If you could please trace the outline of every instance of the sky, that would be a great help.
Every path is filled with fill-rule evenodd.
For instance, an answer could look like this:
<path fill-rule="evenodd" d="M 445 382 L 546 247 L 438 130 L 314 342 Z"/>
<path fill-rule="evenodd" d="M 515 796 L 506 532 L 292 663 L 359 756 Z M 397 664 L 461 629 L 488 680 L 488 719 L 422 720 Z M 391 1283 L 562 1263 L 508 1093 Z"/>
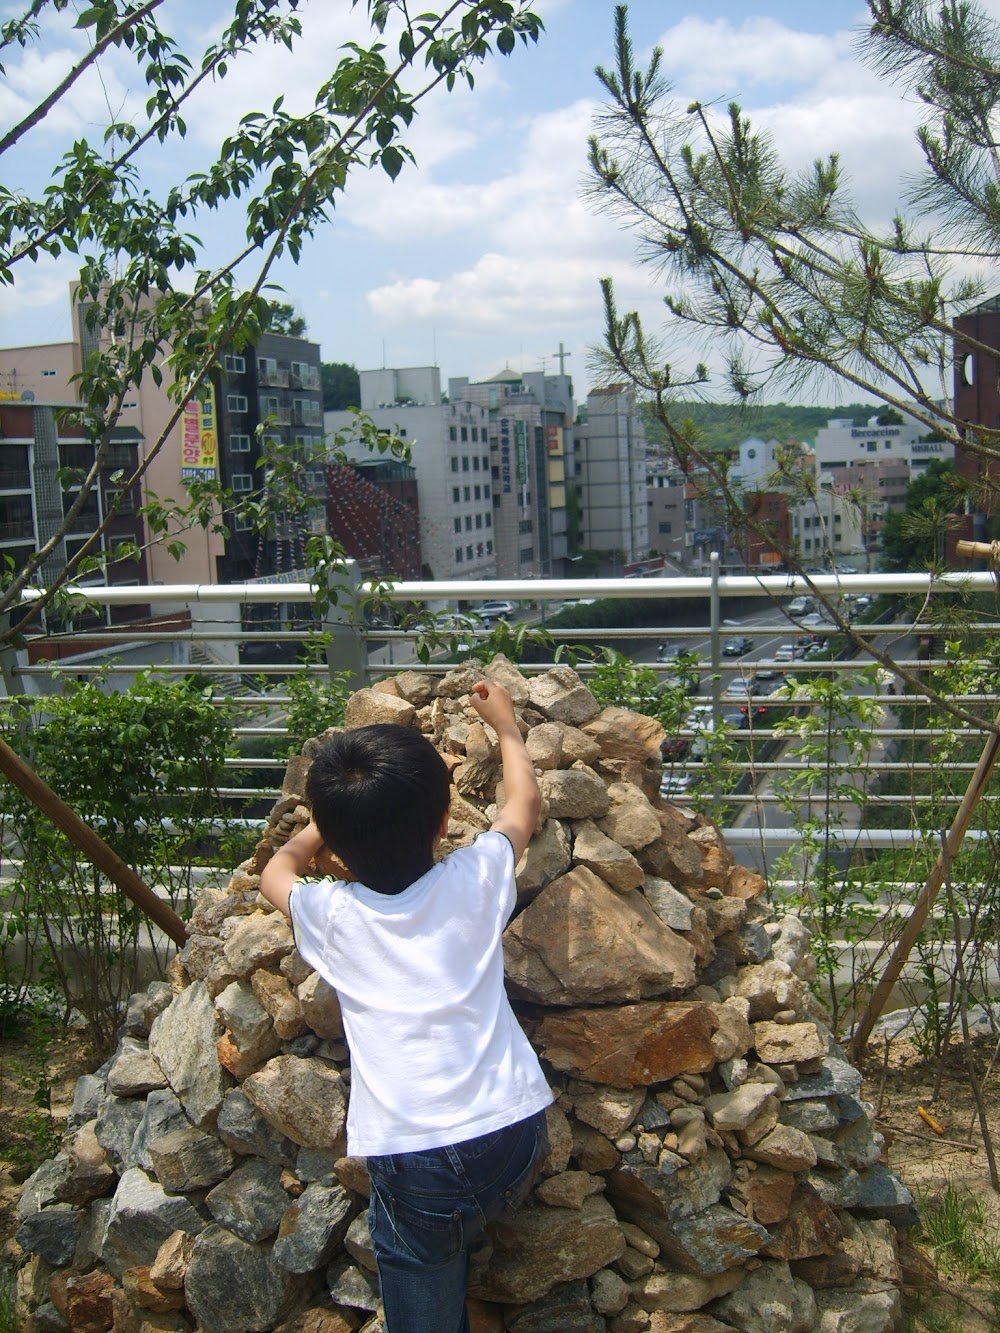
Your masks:
<path fill-rule="evenodd" d="M 477 73 L 475 89 L 428 97 L 405 140 L 415 156 L 393 183 L 381 170 L 356 170 L 330 224 L 308 243 L 298 266 L 282 261 L 273 275 L 329 361 L 346 361 L 360 368 L 438 364 L 442 375 L 482 379 L 504 368 L 556 371 L 561 347 L 579 399 L 595 381 L 592 350 L 602 337 L 601 278 L 614 278 L 620 310 L 637 309 L 651 329 L 662 319 L 663 277 L 637 261 L 633 237 L 591 207 L 582 194 L 587 144 L 602 98 L 594 67 L 613 64 L 613 0 L 537 0 L 546 30 L 538 44 L 491 61 Z M 900 195 L 900 181 L 919 164 L 914 135 L 920 105 L 858 63 L 855 44 L 868 10 L 852 0 L 806 4 L 775 0 L 632 0 L 629 25 L 640 62 L 658 43 L 678 104 L 737 101 L 794 167 L 837 150 L 862 217 L 873 223 L 891 218 Z M 306 40 L 291 54 L 274 45 L 256 52 L 191 106 L 187 141 L 152 154 L 143 168 L 150 188 L 160 190 L 195 168 L 247 110 L 266 106 L 280 93 L 294 111 L 336 61 L 343 41 L 364 38 L 363 11 L 342 0 L 313 0 L 302 9 Z M 77 87 L 5 160 L 5 182 L 37 192 L 74 133 L 98 138 L 108 111 L 142 103 L 142 89 L 134 70 L 118 57 Z M 68 286 L 74 265 L 65 257 L 28 268 L 14 289 L 0 289 L 0 338 L 5 345 L 61 341 L 69 336 Z M 0 86 L 0 126 L 16 123 L 61 75 L 86 41 L 66 17 L 46 29 L 41 44 L 4 57 L 8 77 Z M 165 0 L 159 20 L 182 40 L 219 30 L 227 7 L 213 0 Z M 198 229 L 210 256 L 220 258 L 234 247 L 233 219 L 222 217 Z M 829 403 L 853 398 L 828 380 L 799 396 Z M 987 9 L 1000 17 L 1000 0 L 988 0 Z M 3 18 L 15 10 L 0 2 Z"/>

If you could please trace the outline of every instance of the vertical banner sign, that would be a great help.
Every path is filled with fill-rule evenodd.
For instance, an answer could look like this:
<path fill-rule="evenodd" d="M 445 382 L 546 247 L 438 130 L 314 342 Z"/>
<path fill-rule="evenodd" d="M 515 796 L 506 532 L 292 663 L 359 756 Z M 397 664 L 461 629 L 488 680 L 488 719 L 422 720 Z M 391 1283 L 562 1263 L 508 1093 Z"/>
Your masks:
<path fill-rule="evenodd" d="M 500 419 L 500 445 L 502 490 L 504 494 L 510 494 L 512 490 L 511 455 L 510 420 L 505 417 Z"/>
<path fill-rule="evenodd" d="M 527 438 L 526 423 L 518 420 L 515 424 L 516 450 L 516 477 L 518 484 L 524 485 L 527 481 Z"/>
<path fill-rule="evenodd" d="M 189 400 L 185 405 L 182 416 L 182 456 L 181 479 L 213 480 L 217 479 L 218 459 L 218 437 L 216 417 L 214 386 L 210 382 L 202 387 L 198 398 Z"/>
<path fill-rule="evenodd" d="M 560 427 L 553 425 L 546 426 L 546 440 L 547 452 L 552 455 L 562 455 L 563 451 L 562 431 Z"/>

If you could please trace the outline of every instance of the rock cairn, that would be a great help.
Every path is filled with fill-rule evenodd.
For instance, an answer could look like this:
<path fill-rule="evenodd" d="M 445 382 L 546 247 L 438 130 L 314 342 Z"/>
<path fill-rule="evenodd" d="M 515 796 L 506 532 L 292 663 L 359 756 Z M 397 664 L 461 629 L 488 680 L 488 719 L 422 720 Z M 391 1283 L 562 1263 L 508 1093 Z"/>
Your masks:
<path fill-rule="evenodd" d="M 510 994 L 558 1097 L 548 1116 L 552 1149 L 544 1177 L 517 1216 L 497 1224 L 474 1262 L 470 1291 L 475 1333 L 722 1333 L 883 1333 L 899 1321 L 897 1229 L 916 1220 L 911 1198 L 886 1166 L 859 1083 L 808 988 L 814 971 L 807 930 L 794 914 L 778 920 L 762 899 L 762 877 L 735 864 L 710 818 L 658 800 L 660 725 L 622 708 L 601 709 L 581 679 L 565 667 L 528 679 L 499 657 L 483 671 L 469 664 L 438 681 L 409 671 L 351 697 L 346 725 L 393 720 L 429 734 L 453 769 L 452 847 L 487 827 L 503 797 L 497 741 L 466 703 L 470 685 L 485 674 L 510 688 L 543 791 L 540 825 L 517 871 L 519 908 L 503 938 Z M 119 1047 L 102 1069 L 79 1080 L 62 1152 L 36 1170 L 23 1189 L 16 1240 L 25 1254 L 17 1286 L 24 1328 L 39 1333 L 280 1330 L 284 1333 L 376 1333 L 381 1327 L 366 1212 L 365 1163 L 344 1157 L 350 1064 L 335 994 L 297 955 L 287 923 L 257 894 L 258 874 L 273 850 L 308 818 L 300 798 L 315 740 L 293 761 L 263 840 L 228 887 L 202 895 L 167 980 L 132 998 Z"/>

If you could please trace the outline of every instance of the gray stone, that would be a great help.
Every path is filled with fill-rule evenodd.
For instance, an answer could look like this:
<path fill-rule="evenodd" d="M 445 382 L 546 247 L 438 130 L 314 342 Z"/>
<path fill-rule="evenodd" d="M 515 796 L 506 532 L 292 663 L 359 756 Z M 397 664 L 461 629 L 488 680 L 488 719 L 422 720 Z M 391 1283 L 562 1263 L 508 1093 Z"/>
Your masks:
<path fill-rule="evenodd" d="M 230 1032 L 237 1047 L 242 1052 L 262 1044 L 268 1036 L 273 1036 L 271 1019 L 248 983 L 236 981 L 230 984 L 215 999 L 215 1008 L 221 1022 Z"/>
<path fill-rule="evenodd" d="M 317 1149 L 300 1148 L 296 1154 L 294 1170 L 300 1181 L 307 1183 L 322 1181 L 327 1184 L 332 1183 L 335 1177 L 335 1166 L 338 1159 L 329 1151 Z"/>
<path fill-rule="evenodd" d="M 881 1282 L 867 1281 L 846 1288 L 817 1291 L 815 1295 L 816 1305 L 815 1333 L 890 1333 L 901 1326 L 902 1314 L 900 1294 L 896 1288 Z"/>
<path fill-rule="evenodd" d="M 771 957 L 772 951 L 771 940 L 763 926 L 757 923 L 747 923 L 740 927 L 736 934 L 739 961 L 754 964 L 764 963 Z"/>
<path fill-rule="evenodd" d="M 780 1261 L 765 1261 L 734 1291 L 716 1302 L 712 1310 L 719 1318 L 744 1333 L 815 1333 L 818 1326 L 815 1296 L 807 1285 L 793 1277 L 787 1263 Z"/>
<path fill-rule="evenodd" d="M 166 1086 L 166 1081 L 159 1065 L 148 1049 L 145 1039 L 126 1036 L 120 1044 L 108 1074 L 108 1088 L 114 1095 L 122 1097 L 135 1097 Z"/>
<path fill-rule="evenodd" d="M 206 1197 L 206 1203 L 216 1221 L 246 1242 L 254 1243 L 275 1234 L 289 1203 L 289 1197 L 281 1184 L 282 1169 L 278 1165 L 252 1157 L 240 1165 L 223 1181 L 210 1190 Z"/>
<path fill-rule="evenodd" d="M 201 1129 L 214 1124 L 225 1093 L 232 1086 L 233 1078 L 221 1067 L 215 1045 L 220 1034 L 213 1001 L 203 981 L 196 981 L 176 996 L 170 1006 L 154 1020 L 150 1036 L 150 1050 L 160 1064 L 171 1088 L 179 1099 L 191 1121 Z"/>
<path fill-rule="evenodd" d="M 88 1121 L 96 1118 L 99 1112 L 101 1100 L 106 1091 L 106 1078 L 96 1074 L 85 1074 L 78 1078 L 75 1087 L 73 1100 L 67 1119 L 67 1130 L 72 1132 Z"/>
<path fill-rule="evenodd" d="M 379 1302 L 377 1278 L 355 1265 L 343 1260 L 330 1265 L 326 1274 L 326 1284 L 332 1300 L 337 1305 L 372 1312 L 377 1309 Z"/>
<path fill-rule="evenodd" d="M 597 818 L 607 813 L 610 804 L 607 787 L 601 778 L 589 768 L 582 766 L 564 770 L 544 771 L 539 779 L 539 787 L 550 818 L 562 818 L 577 820 Z"/>
<path fill-rule="evenodd" d="M 86 1123 L 77 1130 L 69 1146 L 70 1174 L 59 1190 L 59 1202 L 66 1202 L 78 1207 L 84 1206 L 96 1198 L 111 1192 L 117 1181 L 117 1175 L 111 1163 L 109 1154 L 99 1144 L 96 1137 L 96 1119 Z"/>
<path fill-rule="evenodd" d="M 504 1321 L 505 1333 L 569 1333 L 602 1333 L 606 1326 L 605 1321 L 592 1310 L 586 1281 L 581 1279 L 560 1284 L 540 1299 L 513 1308 Z"/>
<path fill-rule="evenodd" d="M 754 1257 L 770 1237 L 765 1228 L 721 1204 L 713 1204 L 702 1211 L 686 1218 L 676 1218 L 670 1222 L 653 1218 L 633 1218 L 660 1243 L 664 1256 L 685 1272 L 707 1275 L 719 1274 L 742 1265 Z"/>
<path fill-rule="evenodd" d="M 771 1085 L 764 1083 L 746 1083 L 730 1091 L 710 1096 L 704 1102 L 705 1108 L 715 1128 L 720 1130 L 735 1131 L 743 1130 L 762 1113 L 768 1102 L 774 1099 Z"/>
<path fill-rule="evenodd" d="M 720 1148 L 712 1148 L 699 1161 L 683 1164 L 677 1170 L 668 1158 L 657 1165 L 641 1164 L 624 1164 L 608 1176 L 608 1193 L 621 1217 L 636 1224 L 661 1244 L 660 1235 L 647 1224 L 652 1216 L 671 1221 L 689 1218 L 715 1203 L 732 1179 L 732 1165 L 726 1153 Z"/>
<path fill-rule="evenodd" d="M 211 1225 L 197 1238 L 185 1279 L 185 1299 L 200 1328 L 217 1333 L 245 1333 L 249 1330 L 270 1330 L 291 1313 L 303 1295 L 302 1279 L 275 1264 L 267 1246 L 249 1243 L 221 1226 Z"/>
<path fill-rule="evenodd" d="M 33 1333 L 70 1333 L 70 1326 L 54 1304 L 47 1300 L 34 1311 L 31 1327 Z"/>
<path fill-rule="evenodd" d="M 786 1099 L 782 1104 L 780 1115 L 781 1122 L 809 1134 L 837 1128 L 840 1121 L 835 1103 L 827 1099 L 809 1099 L 790 1102 Z"/>
<path fill-rule="evenodd" d="M 875 1165 L 859 1174 L 859 1197 L 852 1210 L 859 1218 L 874 1219 L 879 1218 L 887 1220 L 897 1227 L 908 1228 L 917 1224 L 919 1220 L 912 1195 L 900 1179 L 882 1165 Z"/>
<path fill-rule="evenodd" d="M 190 1125 L 162 1135 L 151 1142 L 150 1150 L 157 1179 L 169 1193 L 184 1193 L 210 1187 L 223 1179 L 233 1169 L 233 1153 L 213 1135 L 207 1134 Z"/>
<path fill-rule="evenodd" d="M 133 1142 L 145 1112 L 145 1103 L 137 1099 L 119 1098 L 109 1094 L 103 1101 L 96 1118 L 95 1133 L 99 1144 L 107 1151 L 116 1170 L 120 1173 L 134 1165 Z"/>
<path fill-rule="evenodd" d="M 141 1265 L 151 1265 L 162 1242 L 177 1229 L 196 1235 L 205 1227 L 205 1221 L 193 1205 L 183 1196 L 168 1196 L 161 1186 L 137 1166 L 125 1172 L 112 1199 L 101 1254 L 104 1265 L 119 1279 L 126 1269 Z"/>
<path fill-rule="evenodd" d="M 227 1093 L 218 1117 L 217 1131 L 221 1140 L 236 1153 L 245 1156 L 256 1156 L 287 1167 L 294 1167 L 299 1149 L 291 1140 L 274 1128 L 239 1087 Z"/>
<path fill-rule="evenodd" d="M 828 1206 L 835 1209 L 845 1209 L 852 1208 L 858 1203 L 860 1196 L 860 1179 L 858 1173 L 845 1167 L 829 1166 L 818 1166 L 805 1172 L 803 1179 Z"/>
<path fill-rule="evenodd" d="M 39 1166 L 24 1183 L 16 1209 L 16 1217 L 20 1222 L 41 1209 L 60 1201 L 60 1196 L 71 1174 L 72 1166 L 68 1153 L 62 1152 L 43 1162 Z"/>
<path fill-rule="evenodd" d="M 594 1309 L 599 1313 L 605 1315 L 614 1315 L 624 1308 L 630 1298 L 630 1288 L 619 1274 L 610 1269 L 601 1269 L 590 1278 L 591 1288 L 591 1298 Z"/>
<path fill-rule="evenodd" d="M 146 1099 L 144 1112 L 135 1132 L 129 1155 L 128 1166 L 139 1166 L 148 1173 L 154 1171 L 154 1161 L 150 1150 L 152 1142 L 162 1136 L 191 1126 L 179 1100 L 172 1091 L 166 1089 L 153 1091 Z"/>
<path fill-rule="evenodd" d="M 55 1267 L 64 1267 L 70 1263 L 76 1249 L 83 1218 L 82 1213 L 67 1203 L 57 1203 L 34 1210 L 22 1221 L 15 1234 L 16 1241 L 26 1252 L 40 1255 L 45 1261 Z"/>
<path fill-rule="evenodd" d="M 668 880 L 648 875 L 643 884 L 644 894 L 657 916 L 674 930 L 687 931 L 691 929 L 694 903 L 688 897 L 673 886 Z"/>
<path fill-rule="evenodd" d="M 100 1261 L 105 1234 L 112 1207 L 112 1199 L 106 1197 L 95 1200 L 82 1214 L 83 1220 L 72 1262 L 73 1269 L 79 1272 L 87 1272 L 94 1268 Z"/>
<path fill-rule="evenodd" d="M 786 1095 L 786 1100 L 793 1101 L 829 1097 L 837 1095 L 857 1096 L 862 1084 L 862 1074 L 847 1062 L 833 1055 L 823 1057 L 821 1073 L 801 1075 L 796 1083 L 790 1086 Z"/>
<path fill-rule="evenodd" d="M 344 1083 L 336 1069 L 316 1057 L 303 1058 L 283 1055 L 271 1060 L 260 1070 L 245 1080 L 243 1090 L 274 1128 L 301 1146 L 341 1152 L 345 1146 L 346 1100 Z"/>
<path fill-rule="evenodd" d="M 531 677 L 528 682 L 529 699 L 532 706 L 550 720 L 565 722 L 571 726 L 578 727 L 598 716 L 601 711 L 599 704 L 576 672 L 567 667 L 557 667 L 543 674 Z"/>
<path fill-rule="evenodd" d="M 368 1272 L 375 1274 L 377 1269 L 368 1223 L 367 1211 L 362 1211 L 352 1221 L 345 1235 L 344 1246 L 348 1254 Z"/>
<path fill-rule="evenodd" d="M 292 1273 L 305 1274 L 327 1264 L 341 1244 L 357 1208 L 350 1195 L 341 1186 L 312 1183 L 283 1215 L 271 1255 L 275 1262 Z"/>

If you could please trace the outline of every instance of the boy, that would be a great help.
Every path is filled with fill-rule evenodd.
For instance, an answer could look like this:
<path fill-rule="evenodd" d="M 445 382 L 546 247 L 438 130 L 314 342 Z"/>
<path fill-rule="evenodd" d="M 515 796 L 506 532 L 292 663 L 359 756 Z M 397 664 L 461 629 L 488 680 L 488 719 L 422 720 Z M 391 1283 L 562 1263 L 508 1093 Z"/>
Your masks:
<path fill-rule="evenodd" d="M 501 934 L 516 901 L 513 872 L 538 820 L 540 797 L 534 771 L 516 723 L 509 693 L 493 681 L 475 684 L 469 702 L 499 738 L 506 802 L 489 831 L 434 865 L 436 844 L 448 832 L 450 771 L 430 742 L 414 729 L 386 724 L 359 728 L 334 737 L 314 758 L 305 787 L 313 821 L 275 853 L 261 875 L 261 893 L 291 919 L 298 952 L 338 991 L 352 1063 L 347 1129 L 349 1154 L 367 1157 L 372 1186 L 368 1221 L 378 1266 L 387 1333 L 469 1333 L 465 1302 L 470 1250 L 490 1220 L 521 1202 L 536 1178 L 548 1146 L 543 1109 L 553 1100 L 538 1061 L 510 1008 L 504 988 Z M 303 880 L 314 855 L 325 845 L 350 868 L 350 881 Z"/>

